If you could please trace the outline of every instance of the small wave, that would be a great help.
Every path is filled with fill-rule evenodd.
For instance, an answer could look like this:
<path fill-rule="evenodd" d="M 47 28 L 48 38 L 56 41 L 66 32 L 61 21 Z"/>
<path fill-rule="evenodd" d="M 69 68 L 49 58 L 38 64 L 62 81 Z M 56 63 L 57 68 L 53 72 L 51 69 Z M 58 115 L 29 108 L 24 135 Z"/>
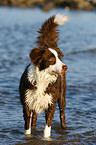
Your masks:
<path fill-rule="evenodd" d="M 1 101 L 0 100 L 0 104 L 7 104 L 5 102 Z"/>
<path fill-rule="evenodd" d="M 78 54 L 83 53 L 81 54 L 90 53 L 88 54 L 92 53 L 96 53 L 96 48 L 92 49 L 86 50 L 77 51 L 74 51 L 70 53 L 73 54 Z"/>

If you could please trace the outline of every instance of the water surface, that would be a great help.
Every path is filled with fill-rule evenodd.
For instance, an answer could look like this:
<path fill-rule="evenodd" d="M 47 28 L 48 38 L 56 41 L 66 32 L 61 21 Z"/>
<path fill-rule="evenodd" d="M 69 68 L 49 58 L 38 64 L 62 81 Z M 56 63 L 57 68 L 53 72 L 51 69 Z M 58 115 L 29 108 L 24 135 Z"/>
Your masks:
<path fill-rule="evenodd" d="M 39 9 L 30 9 L 10 8 L 0 7 L 0 144 L 4 145 L 17 144 L 28 144 L 37 145 L 35 144 L 44 145 L 52 145 L 64 145 L 62 144 L 73 145 L 78 144 L 84 145 L 88 144 L 89 145 L 96 144 L 96 12 L 84 12 L 66 11 L 62 9 L 55 9 L 47 13 L 43 12 Z M 43 139 L 43 132 L 45 124 L 44 113 L 38 116 L 36 131 L 30 136 L 24 136 L 24 122 L 22 112 L 22 107 L 20 103 L 18 90 L 19 82 L 22 73 L 26 66 L 30 62 L 29 58 L 29 54 L 32 48 L 36 46 L 35 41 L 36 41 L 37 31 L 41 25 L 43 21 L 54 14 L 60 13 L 61 12 L 70 16 L 70 21 L 62 26 L 59 26 L 60 34 L 60 39 L 58 43 L 59 47 L 64 54 L 63 62 L 68 65 L 67 78 L 66 108 L 65 112 L 66 118 L 66 130 L 62 130 L 60 126 L 59 113 L 58 106 L 56 106 L 56 110 L 53 121 L 52 126 L 52 135 L 49 141 Z"/>

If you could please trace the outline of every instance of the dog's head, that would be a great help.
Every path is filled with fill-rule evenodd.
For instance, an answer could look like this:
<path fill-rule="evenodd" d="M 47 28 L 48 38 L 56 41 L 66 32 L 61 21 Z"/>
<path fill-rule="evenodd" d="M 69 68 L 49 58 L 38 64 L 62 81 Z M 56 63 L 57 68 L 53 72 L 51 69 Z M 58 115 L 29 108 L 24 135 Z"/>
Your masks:
<path fill-rule="evenodd" d="M 58 54 L 55 50 L 51 48 L 45 49 L 34 48 L 31 52 L 30 55 L 31 62 L 38 67 L 40 71 L 45 70 L 43 69 L 47 69 L 49 73 L 56 73 L 60 74 L 67 70 L 67 66 L 59 59 Z"/>

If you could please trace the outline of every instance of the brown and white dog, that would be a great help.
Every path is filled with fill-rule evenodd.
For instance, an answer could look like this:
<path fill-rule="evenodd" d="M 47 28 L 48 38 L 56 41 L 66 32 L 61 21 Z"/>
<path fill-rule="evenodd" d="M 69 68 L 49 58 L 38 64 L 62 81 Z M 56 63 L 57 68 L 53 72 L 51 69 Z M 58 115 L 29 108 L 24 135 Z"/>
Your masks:
<path fill-rule="evenodd" d="M 55 110 L 55 105 L 57 101 L 60 109 L 61 128 L 65 128 L 65 116 L 64 112 L 65 106 L 65 100 L 66 84 L 65 73 L 67 69 L 67 67 L 61 60 L 61 56 L 62 58 L 63 54 L 59 49 L 57 45 L 58 37 L 57 27 L 58 25 L 62 25 L 63 23 L 68 21 L 68 17 L 60 14 L 54 15 L 56 16 L 51 17 L 44 23 L 39 31 L 39 35 L 37 39 L 38 48 L 33 48 L 31 52 L 30 53 L 31 64 L 26 68 L 21 78 L 20 83 L 19 89 L 20 95 L 20 99 L 23 106 L 23 112 L 25 123 L 25 133 L 27 134 L 31 134 L 31 126 L 34 128 L 36 125 L 37 116 L 38 112 L 40 114 L 43 110 L 45 111 L 45 115 L 46 123 L 44 131 L 44 137 L 49 137 L 51 134 L 51 125 L 53 117 Z M 32 122 L 31 124 L 31 120 L 32 118 Z"/>

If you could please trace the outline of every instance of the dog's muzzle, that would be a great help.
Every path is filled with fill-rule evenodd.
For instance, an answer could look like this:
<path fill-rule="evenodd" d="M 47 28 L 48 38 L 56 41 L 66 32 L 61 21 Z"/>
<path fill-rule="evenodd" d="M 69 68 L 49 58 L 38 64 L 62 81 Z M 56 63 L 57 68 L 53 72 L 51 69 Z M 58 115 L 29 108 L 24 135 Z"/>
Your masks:
<path fill-rule="evenodd" d="M 67 65 L 63 65 L 62 67 L 62 71 L 66 72 L 68 68 Z"/>
<path fill-rule="evenodd" d="M 52 71 L 52 73 L 60 75 L 62 75 L 66 72 L 68 68 L 67 65 L 63 65 L 62 68 L 62 70 L 61 71 L 57 73 L 57 72 Z"/>
<path fill-rule="evenodd" d="M 61 73 L 60 71 L 59 75 L 63 75 L 67 70 L 68 69 L 67 65 L 63 65 L 62 68 Z"/>

